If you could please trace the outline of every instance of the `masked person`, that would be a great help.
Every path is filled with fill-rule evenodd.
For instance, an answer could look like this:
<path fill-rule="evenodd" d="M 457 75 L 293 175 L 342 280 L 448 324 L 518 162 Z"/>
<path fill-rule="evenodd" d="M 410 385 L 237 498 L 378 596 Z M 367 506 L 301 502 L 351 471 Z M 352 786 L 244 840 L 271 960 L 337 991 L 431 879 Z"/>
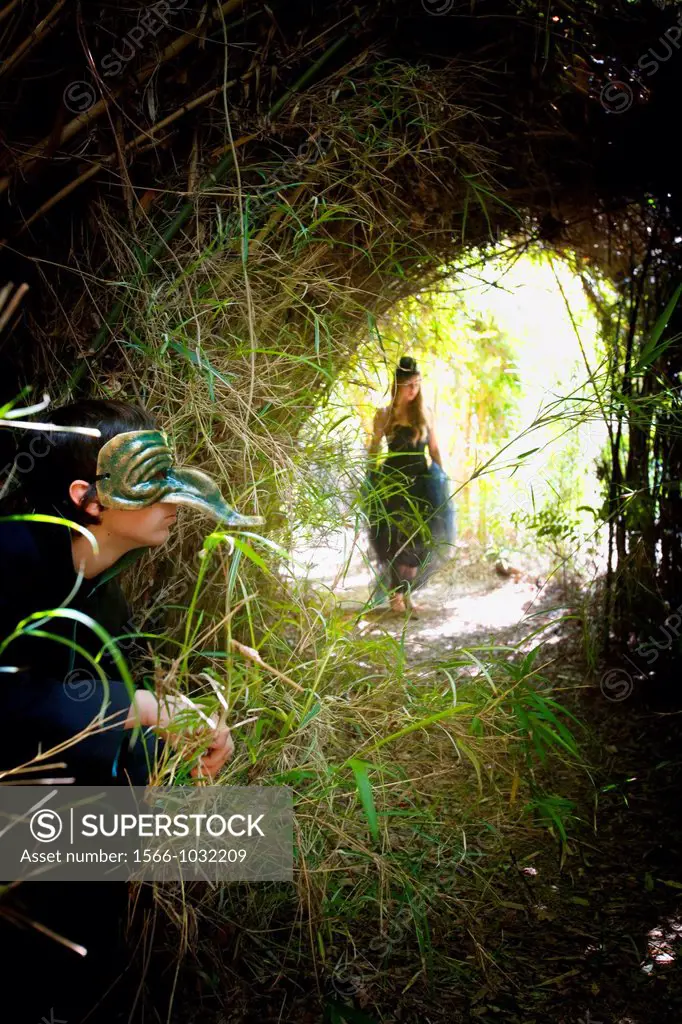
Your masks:
<path fill-rule="evenodd" d="M 423 403 L 420 371 L 414 358 L 403 355 L 395 369 L 390 404 L 375 414 L 369 451 L 370 463 L 366 499 L 370 546 L 381 569 L 382 579 L 388 590 L 391 608 L 396 612 L 414 611 L 411 599 L 412 592 L 426 581 L 430 572 L 451 555 L 454 542 L 454 507 L 450 495 L 450 482 L 444 471 L 432 412 Z M 387 456 L 379 467 L 375 465 L 384 438 L 387 444 Z M 427 448 L 431 461 L 429 465 L 426 458 Z"/>
<path fill-rule="evenodd" d="M 4 784 L 48 778 L 83 785 L 146 784 L 173 719 L 188 704 L 160 700 L 143 687 L 129 691 L 101 637 L 75 611 L 97 622 L 112 638 L 130 631 L 131 614 L 116 577 L 146 550 L 166 543 L 181 505 L 210 517 L 228 529 L 252 526 L 263 520 L 239 515 L 228 506 L 212 478 L 199 470 L 176 467 L 167 436 L 147 410 L 120 402 L 87 400 L 53 410 L 48 418 L 53 425 L 87 428 L 93 436 L 68 431 L 24 431 L 15 463 L 17 488 L 0 506 L 0 515 L 29 513 L 64 518 L 85 528 L 96 539 L 97 551 L 87 536 L 62 524 L 26 520 L 0 521 L 0 779 Z M 91 946 L 93 969 L 81 971 L 74 984 L 81 987 L 68 1011 L 75 1014 L 101 981 L 107 938 L 116 945 L 111 930 L 121 898 L 121 883 L 100 884 L 97 919 L 83 898 L 96 887 L 74 894 L 74 884 L 34 883 L 30 916 L 77 943 Z M 35 997 L 37 980 L 45 981 L 44 1014 L 76 1020 L 57 1005 L 55 992 L 61 969 L 68 973 L 75 955 L 47 938 L 36 951 L 35 934 L 10 937 L 5 926 L 4 936 L 31 959 L 37 955 L 52 963 L 51 983 L 40 966 L 30 994 Z M 234 751 L 229 729 L 218 726 L 202 738 L 204 748 L 190 774 L 212 779 Z M 106 684 L 91 664 L 97 656 Z M 28 617 L 53 610 L 68 614 Z M 18 887 L 19 893 L 28 892 L 30 883 Z M 173 729 L 173 743 L 182 737 Z"/>

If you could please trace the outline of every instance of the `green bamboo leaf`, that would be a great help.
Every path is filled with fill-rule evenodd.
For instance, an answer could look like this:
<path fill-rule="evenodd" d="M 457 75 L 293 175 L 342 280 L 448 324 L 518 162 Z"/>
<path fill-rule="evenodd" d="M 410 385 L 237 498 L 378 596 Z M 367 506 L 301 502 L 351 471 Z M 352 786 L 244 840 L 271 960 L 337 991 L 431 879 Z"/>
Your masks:
<path fill-rule="evenodd" d="M 488 682 L 493 692 L 496 696 L 498 692 L 490 673 L 481 660 L 478 659 L 469 649 L 463 648 L 461 652 L 474 662 Z"/>
<path fill-rule="evenodd" d="M 94 534 L 85 527 L 70 520 L 60 517 L 37 513 L 4 516 L 0 517 L 0 522 L 19 521 L 34 521 L 65 525 L 76 530 L 89 540 L 93 548 L 95 554 L 99 554 L 99 548 Z"/>
<path fill-rule="evenodd" d="M 545 763 L 547 758 L 545 747 L 542 742 L 540 730 L 537 728 L 533 728 L 530 732 L 531 739 L 541 762 Z"/>
<path fill-rule="evenodd" d="M 539 799 L 526 806 L 526 809 L 533 809 L 538 816 L 539 820 L 542 824 L 546 824 L 550 823 L 554 825 L 563 843 L 567 841 L 567 835 L 564 823 L 564 818 L 569 815 L 573 806 L 572 802 L 549 796 Z"/>
<path fill-rule="evenodd" d="M 288 558 L 288 552 L 278 544 L 267 537 L 244 530 L 240 530 L 239 537 L 248 537 L 262 544 L 270 549 L 281 558 Z"/>
<path fill-rule="evenodd" d="M 474 705 L 470 703 L 463 703 L 456 706 L 414 722 L 400 730 L 376 742 L 369 747 L 367 752 L 376 750 L 412 732 L 417 731 L 442 720 L 449 717 L 454 714 L 459 714 L 472 708 Z M 350 759 L 345 763 L 350 763 Z"/>
<path fill-rule="evenodd" d="M 585 724 L 578 719 L 572 712 L 553 698 L 547 696 L 543 696 L 542 699 L 545 703 L 552 707 L 559 713 L 565 715 L 571 719 L 579 728 L 584 729 L 586 728 Z"/>
<path fill-rule="evenodd" d="M 316 779 L 319 775 L 315 771 L 303 769 L 295 769 L 272 776 L 273 783 L 277 785 L 281 785 L 298 784 L 309 779 Z"/>
<path fill-rule="evenodd" d="M 334 378 L 326 369 L 319 364 L 303 356 L 297 356 L 274 349 L 264 349 L 258 348 L 253 351 L 257 354 L 276 356 L 278 359 L 295 363 L 299 362 L 309 366 L 317 372 L 322 374 L 329 379 L 330 384 L 334 384 Z"/>
<path fill-rule="evenodd" d="M 525 710 L 519 705 L 514 704 L 512 708 L 520 724 L 521 728 L 525 731 L 530 731 L 530 724 L 528 716 Z"/>
<path fill-rule="evenodd" d="M 475 771 L 477 777 L 479 792 L 483 792 L 481 765 L 479 759 L 469 747 L 460 738 L 456 741 L 458 747 L 470 761 Z"/>
<path fill-rule="evenodd" d="M 190 349 L 175 340 L 169 340 L 168 346 L 183 356 L 190 362 L 200 369 L 205 369 L 214 377 L 219 380 L 228 387 L 231 387 L 230 383 L 223 374 L 216 370 L 207 357 L 202 353 L 200 358 L 196 351 Z M 235 378 L 235 374 L 228 374 L 227 377 Z"/>
<path fill-rule="evenodd" d="M 269 573 L 270 569 L 262 557 L 247 543 L 239 537 L 234 536 L 233 541 L 235 546 L 242 554 L 253 562 L 257 566 L 265 572 Z"/>
<path fill-rule="evenodd" d="M 248 259 L 249 245 L 249 205 L 250 197 L 247 196 L 243 211 L 242 222 L 242 240 L 241 253 L 242 261 L 245 265 Z"/>
<path fill-rule="evenodd" d="M 352 414 L 349 413 L 342 416 L 333 423 L 331 425 L 328 429 L 328 433 L 332 434 L 335 429 L 342 423 L 352 418 Z"/>
<path fill-rule="evenodd" d="M 522 453 L 517 456 L 517 462 L 527 457 L 536 452 L 540 451 L 540 447 L 536 447 Z"/>
<path fill-rule="evenodd" d="M 575 739 L 570 731 L 548 707 L 543 705 L 541 697 L 536 704 L 539 709 L 537 713 L 539 717 L 543 718 L 556 728 L 557 732 L 562 736 L 567 743 L 573 746 L 575 753 L 577 753 L 577 745 Z"/>
<path fill-rule="evenodd" d="M 657 344 L 671 317 L 682 293 L 682 282 L 677 287 L 668 303 L 656 322 L 638 360 L 637 368 L 643 368 L 649 365 L 657 355 L 661 355 L 661 350 L 656 350 Z M 670 339 L 663 348 L 664 349 L 675 339 Z"/>
<path fill-rule="evenodd" d="M 360 800 L 367 819 L 371 835 L 375 842 L 379 840 L 378 819 L 371 784 L 368 773 L 368 767 L 373 767 L 366 762 L 355 759 L 350 759 L 349 764 L 353 771 Z"/>
<path fill-rule="evenodd" d="M 317 701 L 310 710 L 306 713 L 304 717 L 300 723 L 301 728 L 306 725 L 320 713 L 321 709 L 321 704 Z"/>
<path fill-rule="evenodd" d="M 562 736 L 545 724 L 536 716 L 531 714 L 529 717 L 533 722 L 533 734 L 537 733 L 551 744 L 557 744 L 561 746 L 574 756 L 576 755 L 576 751 L 575 747 L 565 741 Z"/>

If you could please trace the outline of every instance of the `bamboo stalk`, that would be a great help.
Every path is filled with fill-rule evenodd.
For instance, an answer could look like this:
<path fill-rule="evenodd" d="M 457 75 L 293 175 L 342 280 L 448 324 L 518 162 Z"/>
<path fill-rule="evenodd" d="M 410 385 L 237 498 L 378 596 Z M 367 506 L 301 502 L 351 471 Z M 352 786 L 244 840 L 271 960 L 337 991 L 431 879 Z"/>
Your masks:
<path fill-rule="evenodd" d="M 38 931 L 81 956 L 86 956 L 88 951 L 85 947 L 68 939 L 39 922 L 27 916 L 18 913 L 12 908 L 10 911 L 7 907 L 3 912 L 14 921 L 29 925 Z M 12 882 L 10 888 L 16 885 L 16 882 Z"/>
<path fill-rule="evenodd" d="M 23 297 L 29 288 L 28 284 L 22 283 L 10 300 L 6 309 L 2 310 L 13 285 L 10 282 L 3 290 L 0 302 L 0 333 L 2 331 L 17 308 Z"/>
<path fill-rule="evenodd" d="M 229 642 L 231 647 L 240 653 L 240 654 L 260 667 L 265 669 L 277 678 L 285 682 L 300 692 L 305 692 L 303 687 L 298 684 L 278 669 L 264 661 L 259 652 L 252 648 L 246 646 L 235 640 L 230 638 Z"/>
<path fill-rule="evenodd" d="M 104 160 L 97 162 L 43 203 L 29 218 L 25 220 L 20 229 L 16 233 L 18 237 L 22 234 L 37 220 L 82 184 L 92 177 L 108 163 L 113 162 L 114 155 Z M 7 240 L 1 240 L 0 249 L 7 244 Z"/>
<path fill-rule="evenodd" d="M 14 52 L 0 67 L 0 78 L 20 63 L 28 54 L 32 48 L 44 39 L 55 25 L 57 16 L 67 0 L 58 0 L 45 17 L 17 48 Z"/>
<path fill-rule="evenodd" d="M 65 125 L 56 143 L 50 135 L 44 138 L 20 158 L 15 164 L 14 171 L 30 168 L 54 146 L 59 146 L 68 141 L 109 109 L 111 101 L 126 91 L 131 80 L 139 85 L 146 81 L 159 66 L 176 56 L 200 37 L 198 31 L 201 21 L 192 30 L 181 36 L 167 47 L 156 60 L 149 62 L 126 83 L 110 93 L 108 97 L 101 99 L 86 111 L 78 115 Z M 242 6 L 243 0 L 228 0 L 214 11 L 214 17 L 229 13 Z M 0 179 L 0 194 L 7 190 L 12 180 L 12 172 Z"/>
<path fill-rule="evenodd" d="M 12 0 L 12 2 L 10 3 L 0 11 L 0 22 L 11 13 L 19 4 L 22 0 Z"/>
<path fill-rule="evenodd" d="M 98 171 L 115 162 L 116 154 L 111 154 L 98 161 L 43 203 L 40 208 L 27 219 L 17 233 L 17 237 L 28 229 L 33 223 L 70 194 L 77 188 L 95 175 Z M 126 153 L 136 148 L 154 136 L 158 132 L 191 110 L 215 97 L 224 88 L 222 84 L 218 87 L 186 103 L 126 144 L 124 149 Z M 240 81 L 236 79 L 227 83 L 227 87 L 231 87 Z M 6 243 L 0 241 L 0 247 Z"/>

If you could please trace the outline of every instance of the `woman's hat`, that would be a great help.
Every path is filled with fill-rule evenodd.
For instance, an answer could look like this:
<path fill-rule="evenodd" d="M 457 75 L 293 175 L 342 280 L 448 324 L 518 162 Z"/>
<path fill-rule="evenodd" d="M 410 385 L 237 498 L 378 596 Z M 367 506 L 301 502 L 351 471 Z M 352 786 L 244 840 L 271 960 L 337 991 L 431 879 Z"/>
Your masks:
<path fill-rule="evenodd" d="M 403 382 L 410 377 L 420 374 L 416 360 L 410 356 L 402 356 L 395 370 L 395 377 L 397 382 Z"/>

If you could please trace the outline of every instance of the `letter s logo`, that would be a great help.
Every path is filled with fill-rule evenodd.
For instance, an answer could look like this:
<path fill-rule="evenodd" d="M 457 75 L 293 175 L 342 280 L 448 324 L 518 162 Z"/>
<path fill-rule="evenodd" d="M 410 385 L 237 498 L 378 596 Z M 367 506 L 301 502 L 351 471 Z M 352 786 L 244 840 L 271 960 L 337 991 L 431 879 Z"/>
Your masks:
<path fill-rule="evenodd" d="M 642 658 L 646 660 L 647 665 L 653 665 L 659 657 L 657 649 L 650 649 L 657 646 L 655 642 L 650 638 L 649 640 L 641 644 L 634 650 L 637 657 Z M 649 659 L 649 654 L 652 657 Z"/>
<path fill-rule="evenodd" d="M 56 811 L 48 809 L 43 809 L 34 813 L 30 820 L 30 829 L 31 833 L 36 840 L 40 842 L 51 842 L 58 838 L 62 831 L 63 825 L 60 815 Z"/>
<path fill-rule="evenodd" d="M 111 52 L 103 57 L 101 64 L 104 77 L 109 77 L 118 75 L 122 71 L 123 67 L 122 61 L 118 59 Z"/>
<path fill-rule="evenodd" d="M 75 114 L 83 114 L 95 104 L 97 97 L 96 91 L 91 83 L 83 81 L 71 82 L 64 90 L 63 95 L 63 100 L 64 104 L 68 110 Z"/>

